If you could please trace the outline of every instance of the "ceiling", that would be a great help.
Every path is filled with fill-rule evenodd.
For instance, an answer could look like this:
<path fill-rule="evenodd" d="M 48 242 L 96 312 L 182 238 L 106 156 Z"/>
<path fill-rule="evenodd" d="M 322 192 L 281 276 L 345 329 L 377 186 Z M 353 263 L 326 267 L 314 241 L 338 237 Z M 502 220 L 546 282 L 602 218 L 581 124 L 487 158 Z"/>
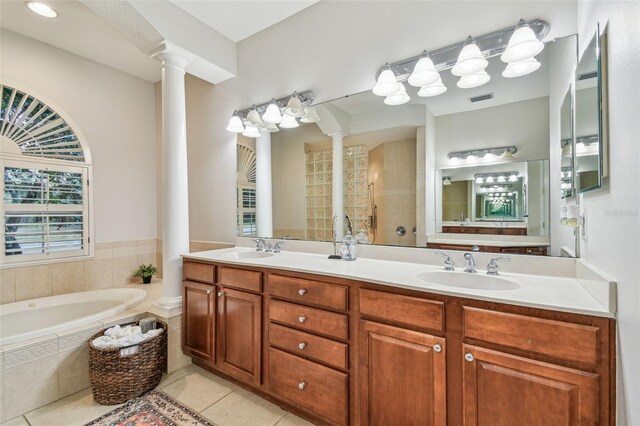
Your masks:
<path fill-rule="evenodd" d="M 235 42 L 239 42 L 289 17 L 314 4 L 320 0 L 279 0 L 227 1 L 177 0 L 168 0 L 172 3 Z"/>
<path fill-rule="evenodd" d="M 25 5 L 24 1 L 16 0 L 1 0 L 0 5 L 0 27 L 64 50 L 152 82 L 158 81 L 160 77 L 160 64 L 141 52 L 122 34 L 107 22 L 78 1 L 53 0 L 48 2 L 59 14 L 58 18 L 52 19 L 41 17 L 30 11 Z"/>

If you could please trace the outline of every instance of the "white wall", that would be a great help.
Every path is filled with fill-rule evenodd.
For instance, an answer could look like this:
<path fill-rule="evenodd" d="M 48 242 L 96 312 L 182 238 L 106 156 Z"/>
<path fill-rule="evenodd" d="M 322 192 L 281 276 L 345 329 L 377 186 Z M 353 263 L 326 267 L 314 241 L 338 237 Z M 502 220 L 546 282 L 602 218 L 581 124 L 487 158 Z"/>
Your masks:
<path fill-rule="evenodd" d="M 97 242 L 151 239 L 156 237 L 156 186 L 155 97 L 153 84 L 108 67 L 14 33 L 2 30 L 0 43 L 0 81 L 26 91 L 44 101 L 50 101 L 52 107 L 70 118 L 84 136 L 92 154 L 93 162 L 93 182 L 95 238 Z"/>
<path fill-rule="evenodd" d="M 588 241 L 581 241 L 581 253 L 583 258 L 618 279 L 618 425 L 639 425 L 640 421 L 640 365 L 637 358 L 640 351 L 640 280 L 637 266 L 640 260 L 640 195 L 636 185 L 640 180 L 640 146 L 637 141 L 640 130 L 638 115 L 640 108 L 640 86 L 637 81 L 640 70 L 640 2 L 630 2 L 580 1 L 577 8 L 578 26 L 581 51 L 585 49 L 598 21 L 603 29 L 606 24 L 608 36 L 609 134 L 610 176 L 605 182 L 604 188 L 581 196 L 581 207 L 588 212 Z"/>

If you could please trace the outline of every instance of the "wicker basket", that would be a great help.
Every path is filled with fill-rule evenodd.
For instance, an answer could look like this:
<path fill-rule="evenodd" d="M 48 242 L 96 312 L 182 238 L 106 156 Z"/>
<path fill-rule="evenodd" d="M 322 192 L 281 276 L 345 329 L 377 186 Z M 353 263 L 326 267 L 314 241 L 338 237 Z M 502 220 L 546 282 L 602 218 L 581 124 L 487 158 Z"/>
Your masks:
<path fill-rule="evenodd" d="M 167 325 L 160 321 L 156 321 L 158 328 L 162 328 L 164 332 L 140 343 L 138 352 L 130 355 L 120 355 L 121 348 L 99 349 L 94 347 L 92 343 L 94 339 L 103 335 L 105 330 L 99 332 L 92 336 L 89 342 L 89 372 L 94 400 L 103 405 L 113 405 L 123 403 L 131 399 L 142 395 L 156 387 L 160 381 L 166 364 L 167 332 Z"/>

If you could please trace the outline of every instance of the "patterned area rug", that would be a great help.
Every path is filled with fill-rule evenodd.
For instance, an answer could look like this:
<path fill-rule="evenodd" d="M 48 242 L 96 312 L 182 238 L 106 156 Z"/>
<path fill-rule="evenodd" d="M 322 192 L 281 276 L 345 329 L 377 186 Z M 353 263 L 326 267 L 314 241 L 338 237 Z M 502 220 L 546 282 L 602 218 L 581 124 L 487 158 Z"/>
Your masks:
<path fill-rule="evenodd" d="M 202 417 L 200 415 L 171 398 L 166 394 L 158 390 L 154 390 L 140 397 L 132 400 L 124 405 L 116 409 L 89 423 L 84 426 L 216 426 Z"/>

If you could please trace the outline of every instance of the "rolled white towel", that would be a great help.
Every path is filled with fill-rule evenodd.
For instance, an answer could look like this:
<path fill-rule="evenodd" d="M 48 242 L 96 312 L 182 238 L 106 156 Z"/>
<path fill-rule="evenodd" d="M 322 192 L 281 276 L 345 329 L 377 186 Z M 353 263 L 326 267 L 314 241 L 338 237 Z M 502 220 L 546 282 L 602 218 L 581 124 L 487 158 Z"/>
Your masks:
<path fill-rule="evenodd" d="M 120 338 L 128 336 L 137 334 L 141 334 L 141 328 L 138 326 L 127 326 L 123 328 L 122 328 L 120 332 L 117 335 L 118 338 Z"/>
<path fill-rule="evenodd" d="M 132 355 L 138 352 L 139 350 L 139 345 L 134 345 L 136 346 L 133 346 L 121 349 L 119 353 L 121 356 L 126 355 Z"/>
<path fill-rule="evenodd" d="M 149 339 L 149 338 L 157 336 L 163 333 L 164 330 L 162 329 L 154 329 L 147 331 L 143 336 L 146 338 L 144 339 Z"/>
<path fill-rule="evenodd" d="M 118 347 L 118 340 L 111 336 L 101 336 L 99 337 L 98 337 L 92 341 L 93 346 L 100 349 L 113 348 Z"/>
<path fill-rule="evenodd" d="M 104 335 L 107 336 L 117 336 L 122 330 L 122 329 L 119 325 L 115 325 L 115 326 L 108 329 L 104 332 Z"/>

